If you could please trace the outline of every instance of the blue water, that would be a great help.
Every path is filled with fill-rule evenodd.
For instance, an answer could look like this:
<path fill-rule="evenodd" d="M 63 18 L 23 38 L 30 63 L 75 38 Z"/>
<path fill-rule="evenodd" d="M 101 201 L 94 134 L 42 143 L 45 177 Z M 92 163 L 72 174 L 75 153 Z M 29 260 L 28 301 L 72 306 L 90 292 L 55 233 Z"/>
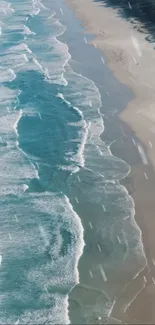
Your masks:
<path fill-rule="evenodd" d="M 71 289 L 79 282 L 78 261 L 83 252 L 84 244 L 84 225 L 73 204 L 76 194 L 76 205 L 80 200 L 89 206 L 93 203 L 106 212 L 109 219 L 105 218 L 100 226 L 102 230 L 107 224 L 107 231 L 105 239 L 102 232 L 103 241 L 109 240 L 109 234 L 116 221 L 120 222 L 117 226 L 115 236 L 119 233 L 121 240 L 120 250 L 117 242 L 118 259 L 115 259 L 115 251 L 112 247 L 110 258 L 105 259 L 105 267 L 108 273 L 115 266 L 118 270 L 122 260 L 130 260 L 125 256 L 132 254 L 137 262 L 134 273 L 145 267 L 146 262 L 141 241 L 141 233 L 134 220 L 134 202 L 124 187 L 118 182 L 130 172 L 130 166 L 119 158 L 112 156 L 110 149 L 100 138 L 104 128 L 103 117 L 101 113 L 102 99 L 99 90 L 93 81 L 74 71 L 70 62 L 71 57 L 67 44 L 60 41 L 59 36 L 64 34 L 66 28 L 57 17 L 54 10 L 59 1 L 53 4 L 47 0 L 43 4 L 38 0 L 13 0 L 9 3 L 2 1 L 0 5 L 0 18 L 1 34 L 0 57 L 0 139 L 1 182 L 0 193 L 1 198 L 0 213 L 0 271 L 0 323 L 17 324 L 42 324 L 48 321 L 52 324 L 69 324 L 68 303 L 68 295 Z M 107 314 L 114 302 L 114 296 L 113 291 L 102 313 Z M 128 224 L 119 229 L 124 220 L 128 220 Z"/>

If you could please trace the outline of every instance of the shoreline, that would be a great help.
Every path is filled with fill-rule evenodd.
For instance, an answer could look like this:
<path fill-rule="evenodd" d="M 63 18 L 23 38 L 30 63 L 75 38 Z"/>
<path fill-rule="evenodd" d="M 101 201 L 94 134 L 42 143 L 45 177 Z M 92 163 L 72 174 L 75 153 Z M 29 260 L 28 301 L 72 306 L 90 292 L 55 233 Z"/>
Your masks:
<path fill-rule="evenodd" d="M 106 57 L 104 61 L 113 72 L 117 79 L 134 91 L 135 97 L 119 115 L 120 121 L 126 124 L 134 131 L 136 140 L 132 138 L 131 141 L 135 141 L 133 145 L 141 158 L 142 162 L 131 164 L 131 170 L 130 177 L 132 181 L 132 187 L 130 183 L 130 192 L 135 202 L 135 218 L 137 223 L 142 231 L 143 241 L 148 264 L 146 268 L 138 276 L 136 282 L 146 279 L 147 282 L 145 286 L 137 295 L 125 314 L 121 311 L 120 305 L 123 298 L 122 296 L 115 306 L 109 321 L 120 319 L 130 324 L 139 323 L 143 324 L 155 322 L 155 313 L 153 310 L 153 302 L 155 299 L 155 288 L 154 284 L 155 270 L 154 266 L 155 250 L 154 229 L 155 225 L 154 216 L 155 206 L 153 194 L 155 187 L 155 177 L 154 173 L 155 165 L 154 149 L 155 145 L 155 140 L 154 136 L 155 130 L 153 111 L 154 91 L 154 81 L 152 78 L 155 68 L 153 65 L 155 54 L 153 51 L 153 45 L 149 43 L 145 40 L 144 35 L 136 31 L 130 23 L 117 16 L 117 11 L 113 9 L 102 6 L 89 0 L 84 1 L 82 0 L 68 0 L 69 5 L 71 6 L 78 18 L 84 23 L 86 30 L 94 36 L 94 45 L 102 50 Z M 129 292 L 133 290 L 135 283 L 129 287 Z M 128 189 L 127 178 L 124 183 Z M 126 40 L 128 31 L 129 41 Z M 140 144 L 143 144 L 141 152 Z"/>
<path fill-rule="evenodd" d="M 144 136 L 140 129 L 141 125 L 137 125 L 137 119 L 141 119 L 140 123 L 151 123 L 152 116 L 150 117 L 152 110 L 153 110 L 152 103 L 155 98 L 155 84 L 153 79 L 152 81 L 152 76 L 155 72 L 155 66 L 153 65 L 155 56 L 154 45 L 145 40 L 145 35 L 133 29 L 131 23 L 122 18 L 119 17 L 116 10 L 111 8 L 105 7 L 102 5 L 91 0 L 86 0 L 84 5 L 83 0 L 79 0 L 77 5 L 77 0 L 67 0 L 67 1 L 74 11 L 77 17 L 83 22 L 86 32 L 90 33 L 94 36 L 94 40 L 89 43 L 103 51 L 105 64 L 110 68 L 118 80 L 133 90 L 135 97 L 130 101 L 125 110 L 122 111 L 120 115 L 120 119 L 128 124 L 140 140 L 149 149 L 148 141 L 146 141 L 146 135 Z M 133 122 L 128 112 L 134 110 L 136 105 L 140 107 L 141 112 L 136 110 L 138 117 Z M 148 149 L 148 155 L 152 165 L 155 167 L 155 159 Z M 145 107 L 148 107 L 149 104 L 150 114 L 144 114 Z M 155 145 L 155 141 L 153 138 L 152 140 Z M 120 34 L 119 39 L 118 38 L 118 33 Z M 149 60 L 149 67 L 148 64 L 148 58 Z M 154 134 L 155 132 L 155 126 L 154 128 Z"/>

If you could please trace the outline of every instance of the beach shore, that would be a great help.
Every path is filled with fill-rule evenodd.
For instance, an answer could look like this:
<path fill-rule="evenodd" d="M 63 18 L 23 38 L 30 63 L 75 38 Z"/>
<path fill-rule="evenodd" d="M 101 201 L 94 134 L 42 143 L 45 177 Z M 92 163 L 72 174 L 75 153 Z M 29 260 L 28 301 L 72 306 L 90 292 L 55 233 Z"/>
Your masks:
<path fill-rule="evenodd" d="M 146 34 L 138 32 L 131 23 L 120 16 L 117 11 L 109 7 L 105 7 L 101 3 L 90 0 L 68 0 L 68 2 L 78 17 L 83 23 L 87 32 L 94 35 L 93 45 L 103 50 L 104 64 L 108 65 L 119 80 L 128 86 L 133 90 L 135 97 L 120 114 L 120 120 L 124 122 L 133 130 L 135 137 L 130 139 L 139 155 L 141 163 L 135 163 L 131 164 L 130 183 L 130 192 L 135 202 L 135 218 L 142 231 L 143 242 L 147 259 L 147 264 L 145 269 L 130 284 L 125 292 L 123 292 L 114 307 L 108 323 L 120 323 L 117 319 L 129 324 L 151 324 L 155 323 L 155 311 L 154 307 L 155 297 L 155 238 L 154 234 L 155 230 L 155 201 L 154 197 L 155 185 L 155 117 L 154 109 L 155 89 L 155 56 L 154 45 L 145 40 Z M 123 301 L 127 295 L 134 298 L 126 310 L 123 309 Z M 145 286 L 138 285 L 143 279 Z"/>

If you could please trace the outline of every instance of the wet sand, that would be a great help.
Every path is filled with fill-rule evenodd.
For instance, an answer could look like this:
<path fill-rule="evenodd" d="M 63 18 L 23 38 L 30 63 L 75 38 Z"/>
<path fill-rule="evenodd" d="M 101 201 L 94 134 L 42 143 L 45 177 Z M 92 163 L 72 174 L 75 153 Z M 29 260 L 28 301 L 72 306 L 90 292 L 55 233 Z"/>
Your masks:
<path fill-rule="evenodd" d="M 130 87 L 134 91 L 135 97 L 128 105 L 126 109 L 120 113 L 120 119 L 131 128 L 136 136 L 127 135 L 124 126 L 124 135 L 123 144 L 128 146 L 126 139 L 129 136 L 128 140 L 131 148 L 131 156 L 137 154 L 139 158 L 132 161 L 125 159 L 131 166 L 131 172 L 125 183 L 135 202 L 135 208 L 136 212 L 135 216 L 136 220 L 142 231 L 144 246 L 147 259 L 147 266 L 136 278 L 132 280 L 117 300 L 109 320 L 109 324 L 116 324 L 121 323 L 118 319 L 124 323 L 133 324 L 151 324 L 155 323 L 155 311 L 154 307 L 155 299 L 155 200 L 154 196 L 155 188 L 155 112 L 154 108 L 155 90 L 155 56 L 154 45 L 145 40 L 146 35 L 140 33 L 134 29 L 132 24 L 119 16 L 116 10 L 104 6 L 99 3 L 95 3 L 90 0 L 68 0 L 76 14 L 83 22 L 88 33 L 92 33 L 94 36 L 93 45 L 103 50 L 103 64 L 107 64 L 112 70 L 117 78 L 123 83 Z M 95 290 L 90 291 L 90 299 L 95 299 Z M 129 300 L 129 304 L 126 309 L 123 302 Z M 73 298 L 73 304 L 78 304 Z M 74 306 L 77 311 L 78 316 L 78 306 Z M 113 150 L 117 152 L 117 147 Z M 96 292 L 98 297 L 100 292 Z"/>

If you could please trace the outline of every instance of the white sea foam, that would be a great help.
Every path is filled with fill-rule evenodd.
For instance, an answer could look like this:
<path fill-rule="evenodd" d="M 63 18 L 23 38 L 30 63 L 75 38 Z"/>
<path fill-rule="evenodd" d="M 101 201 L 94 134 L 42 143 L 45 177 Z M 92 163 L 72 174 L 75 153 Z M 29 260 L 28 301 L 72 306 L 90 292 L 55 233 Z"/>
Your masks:
<path fill-rule="evenodd" d="M 41 235 L 42 239 L 43 237 L 44 244 L 45 246 L 49 246 L 50 242 L 49 243 L 48 237 L 43 227 L 44 226 L 39 225 L 39 231 Z"/>
<path fill-rule="evenodd" d="M 0 114 L 3 115 L 4 115 L 4 110 L 7 105 L 9 105 L 13 102 L 15 105 L 15 101 L 18 97 L 20 93 L 19 89 L 18 91 L 12 90 L 8 88 L 1 85 L 0 88 L 0 104 L 1 110 Z M 5 107 L 4 106 L 5 104 Z"/>
<path fill-rule="evenodd" d="M 40 70 L 44 70 L 43 69 L 41 65 L 36 58 L 33 58 L 34 63 L 38 66 Z"/>
<path fill-rule="evenodd" d="M 17 114 L 17 119 L 13 127 L 14 127 L 15 132 L 18 137 L 18 123 L 20 120 L 22 116 L 22 112 L 23 113 L 21 109 L 20 109 L 18 113 L 17 112 L 18 116 Z"/>
<path fill-rule="evenodd" d="M 69 80 L 71 86 L 73 83 L 72 91 L 68 94 L 60 98 L 64 99 L 68 103 L 74 108 L 78 109 L 78 111 L 83 119 L 83 130 L 81 130 L 81 144 L 79 147 L 78 153 L 74 156 L 75 161 L 76 161 L 81 165 L 79 166 L 84 166 L 85 162 L 84 153 L 86 142 L 89 142 L 89 138 L 93 145 L 92 137 L 101 144 L 100 138 L 99 138 L 104 129 L 103 121 L 99 114 L 99 111 L 96 112 L 94 109 L 94 105 L 97 105 L 98 109 L 101 105 L 101 98 L 98 90 L 94 83 L 86 78 L 80 75 L 75 74 L 71 69 L 67 66 L 65 70 L 66 79 Z M 82 101 L 82 108 L 80 98 L 74 95 L 74 86 L 75 89 L 83 87 L 83 92 L 79 91 L 80 96 Z M 83 111 L 84 106 L 88 106 L 91 101 L 91 105 L 89 111 L 88 109 Z M 83 95 L 87 97 L 83 98 Z M 86 88 L 86 94 L 85 91 L 85 86 Z M 88 113 L 88 119 L 87 116 L 87 111 Z M 101 154 L 102 151 L 99 149 Z M 60 97 L 60 94 L 57 95 Z M 91 119 L 91 115 L 93 115 L 92 117 Z M 86 156 L 86 150 L 85 153 Z"/>
<path fill-rule="evenodd" d="M 54 47 L 52 53 L 54 57 L 59 56 L 59 60 L 60 61 L 54 60 L 50 63 L 49 63 L 47 68 L 48 70 L 48 77 L 50 82 L 52 82 L 64 85 L 65 87 L 68 83 L 65 77 L 64 76 L 64 68 L 70 59 L 71 57 L 68 51 L 68 46 L 59 41 L 55 38 L 54 38 L 52 43 Z"/>
<path fill-rule="evenodd" d="M 40 7 L 46 10 L 50 10 L 50 12 L 52 11 L 41 2 L 40 3 Z"/>
<path fill-rule="evenodd" d="M 14 69 L 0 69 L 0 80 L 1 84 L 3 82 L 9 82 L 13 81 L 16 77 L 16 75 L 13 70 Z"/>
<path fill-rule="evenodd" d="M 15 299 L 20 298 L 21 302 L 25 301 L 25 291 L 30 286 L 32 291 L 37 286 L 39 289 L 39 300 L 42 301 L 42 308 L 36 314 L 33 308 L 30 309 L 26 308 L 18 317 L 20 323 L 31 320 L 34 324 L 41 323 L 46 320 L 56 323 L 69 323 L 68 312 L 68 297 L 67 293 L 75 284 L 79 282 L 78 265 L 78 261 L 83 251 L 84 244 L 83 235 L 83 228 L 80 220 L 78 216 L 74 211 L 72 206 L 67 197 L 62 195 L 56 195 L 48 192 L 44 193 L 31 193 L 25 192 L 23 196 L 17 198 L 18 204 L 14 207 L 15 197 L 13 203 L 9 202 L 9 209 L 11 209 L 12 213 L 9 212 L 6 204 L 3 211 L 7 220 L 1 227 L 1 239 L 0 248 L 3 246 L 2 254 L 7 257 L 7 267 L 4 263 L 4 269 L 17 261 L 26 259 L 27 272 L 25 274 L 25 280 L 23 284 L 23 290 L 19 286 L 19 290 L 12 285 L 12 291 L 14 288 L 14 295 Z M 36 254 L 39 254 L 39 258 L 44 260 L 44 264 L 37 263 L 27 264 L 27 257 L 33 261 Z M 48 299 L 53 301 L 51 309 L 45 307 L 45 303 Z M 65 243 L 66 239 L 63 234 L 64 230 L 70 234 L 70 240 Z M 7 310 L 7 291 L 2 302 Z M 58 293 L 51 294 L 51 288 L 58 288 Z M 22 277 L 23 268 L 18 265 L 19 271 Z M 7 313 L 7 321 L 14 323 L 10 317 Z M 19 220 L 14 213 L 15 209 L 20 216 Z M 28 292 L 27 299 L 30 295 L 33 303 L 33 295 Z M 6 318 L 0 313 L 1 318 L 5 322 Z M 23 209 L 23 197 L 24 199 L 26 209 Z M 63 245 L 65 245 L 64 253 L 62 253 Z M 9 232 L 12 239 L 8 240 Z M 5 279 L 4 272 L 1 281 Z"/>
<path fill-rule="evenodd" d="M 36 33 L 34 33 L 34 32 L 30 30 L 30 28 L 25 25 L 24 24 L 23 32 L 24 34 L 29 35 L 36 35 Z"/>
<path fill-rule="evenodd" d="M 67 165 L 61 165 L 59 166 L 58 167 L 58 168 L 65 171 L 66 169 L 66 171 L 70 171 L 71 173 L 72 174 L 77 173 L 80 169 L 80 167 L 73 165 L 65 166 Z"/>
<path fill-rule="evenodd" d="M 32 164 L 33 168 L 34 166 L 35 174 L 35 178 L 37 179 L 41 178 L 39 176 L 39 173 L 37 169 L 33 163 Z"/>
<path fill-rule="evenodd" d="M 20 320 L 21 323 L 28 323 L 26 324 L 33 322 L 33 324 L 37 325 L 38 324 L 43 324 L 47 322 L 47 319 L 50 323 L 57 324 L 66 324 L 66 325 L 70 323 L 69 319 L 68 312 L 66 312 L 68 309 L 68 299 L 67 295 L 57 294 L 53 294 L 55 295 L 50 295 L 51 300 L 53 301 L 53 305 L 51 310 L 46 308 L 43 308 L 36 311 L 34 310 L 27 311 L 24 313 L 23 314 L 21 319 Z"/>
<path fill-rule="evenodd" d="M 0 58 L 0 65 L 4 67 L 12 69 L 14 66 L 14 71 L 15 69 L 15 68 L 20 67 L 24 65 L 28 62 L 28 58 L 27 58 L 26 54 L 16 53 L 17 54 L 13 53 L 10 53 L 9 55 L 9 52 L 7 56 L 7 54 L 4 56 Z"/>
<path fill-rule="evenodd" d="M 24 192 L 30 187 L 26 184 L 23 184 L 23 188 Z"/>
<path fill-rule="evenodd" d="M 9 71 L 12 76 L 12 78 L 11 76 L 9 82 L 10 80 L 10 82 L 14 80 L 15 78 L 16 80 L 16 75 L 13 70 L 14 69 L 9 69 Z"/>
<path fill-rule="evenodd" d="M 16 111 L 15 108 L 18 101 L 18 96 L 20 95 L 20 91 L 11 90 L 11 89 L 1 86 L 0 89 L 0 105 L 1 109 L 0 116 L 0 122 L 1 142 L 3 146 L 0 149 L 1 151 L 3 148 L 3 152 L 1 152 L 1 168 L 0 172 L 1 176 L 1 194 L 6 195 L 10 193 L 16 194 L 24 191 L 26 187 L 22 187 L 20 182 L 24 178 L 30 178 L 30 179 L 35 177 L 35 170 L 32 165 L 29 161 L 25 153 L 24 156 L 22 150 L 18 148 L 18 143 L 16 139 L 18 135 L 18 131 L 17 129 L 18 123 L 22 115 L 22 110 Z M 7 182 L 9 178 L 9 183 Z"/>
<path fill-rule="evenodd" d="M 37 58 L 36 57 L 32 52 L 28 45 L 24 43 L 20 43 L 22 44 L 15 45 L 6 50 L 2 56 L 0 58 L 0 65 L 3 66 L 3 70 L 9 71 L 7 72 L 13 75 L 10 78 L 14 79 L 17 71 L 18 72 L 24 70 L 35 70 L 39 68 L 37 67 L 36 69 L 36 63 L 34 63 L 33 59 Z M 12 74 L 11 72 L 12 70 Z"/>
<path fill-rule="evenodd" d="M 83 128 L 81 134 L 82 134 L 81 137 L 81 142 L 78 148 L 78 153 L 74 155 L 74 156 L 70 159 L 75 161 L 81 166 L 79 167 L 84 167 L 85 165 L 85 159 L 84 152 L 87 139 L 90 126 L 91 126 L 91 122 L 90 122 L 87 124 L 84 119 L 83 124 Z"/>
<path fill-rule="evenodd" d="M 59 93 L 55 96 L 62 99 L 67 105 L 71 107 L 75 110 L 77 111 L 81 118 L 83 118 L 83 114 L 81 110 L 77 107 L 71 105 L 71 103 L 65 99 L 63 94 L 61 93 Z"/>
<path fill-rule="evenodd" d="M 44 213 L 49 213 L 50 211 L 50 215 L 54 210 L 54 216 L 52 217 L 56 218 L 56 215 L 60 213 L 61 209 L 61 207 L 63 207 L 62 212 L 62 218 L 71 231 L 73 231 L 78 240 L 76 244 L 76 249 L 75 247 L 71 247 L 69 252 L 68 253 L 68 254 L 76 256 L 75 271 L 76 279 L 77 283 L 79 281 L 78 268 L 77 270 L 78 261 L 83 251 L 84 244 L 83 235 L 83 229 L 80 218 L 78 216 L 74 210 L 67 196 L 61 196 L 63 197 L 55 196 L 54 194 L 46 192 L 42 197 L 42 194 L 36 195 L 38 196 L 33 195 L 33 201 L 37 209 L 38 206 L 39 210 L 40 211 L 44 211 Z M 60 227 L 60 224 L 58 224 L 58 227 Z M 55 250 L 55 251 L 57 255 L 57 250 Z M 76 255 L 75 252 L 75 248 L 76 250 Z M 49 237 L 49 232 L 48 235 Z"/>
<path fill-rule="evenodd" d="M 67 81 L 64 77 L 64 68 L 70 58 L 70 56 L 67 45 L 59 41 L 56 37 L 63 34 L 65 30 L 65 26 L 62 25 L 59 21 L 54 18 L 53 17 L 55 13 L 52 13 L 49 18 L 50 18 L 47 23 L 47 16 L 46 19 L 46 26 L 47 28 L 49 23 L 50 27 L 50 31 L 49 36 L 46 36 L 46 40 L 45 41 L 45 36 L 43 36 L 43 40 L 41 35 L 40 34 L 40 39 L 38 39 L 34 42 L 38 43 L 38 47 L 39 51 L 37 53 L 36 51 L 37 59 L 37 60 L 42 69 L 47 80 L 48 81 L 52 83 L 56 83 L 64 85 L 67 85 Z M 52 38 L 51 36 L 51 25 L 55 31 L 55 36 L 54 34 Z M 33 41 L 29 39 L 27 44 L 33 45 Z M 42 43 L 46 44 L 43 53 L 42 50 Z M 44 14 L 41 16 L 43 20 L 44 22 Z M 49 54 L 48 54 L 50 49 L 50 58 L 48 58 Z M 52 48 L 51 50 L 51 46 L 52 44 Z M 52 59 L 51 61 L 51 57 L 52 55 Z"/>
<path fill-rule="evenodd" d="M 0 18 L 1 20 L 4 16 L 4 18 L 9 15 L 13 13 L 14 11 L 14 9 L 12 8 L 10 3 L 6 1 L 1 1 L 0 6 Z"/>

